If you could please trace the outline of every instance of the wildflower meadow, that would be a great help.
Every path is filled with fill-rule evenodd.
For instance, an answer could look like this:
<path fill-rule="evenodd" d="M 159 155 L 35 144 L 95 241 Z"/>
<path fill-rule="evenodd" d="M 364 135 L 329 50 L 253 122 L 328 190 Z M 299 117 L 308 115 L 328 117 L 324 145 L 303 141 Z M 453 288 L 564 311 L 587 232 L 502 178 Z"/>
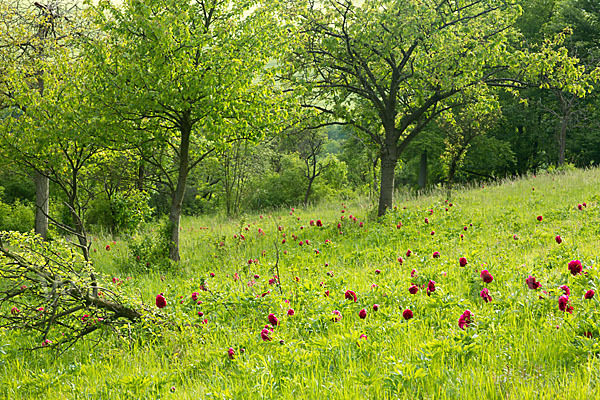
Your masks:
<path fill-rule="evenodd" d="M 393 209 L 380 219 L 373 215 L 374 204 L 367 200 L 342 200 L 305 208 L 286 208 L 230 220 L 221 217 L 183 218 L 181 234 L 181 263 L 168 267 L 153 264 L 154 260 L 132 252 L 130 245 L 136 236 L 150 233 L 153 227 L 126 237 L 95 236 L 91 253 L 95 268 L 101 272 L 106 292 L 117 289 L 144 306 L 140 323 L 105 327 L 60 353 L 54 349 L 25 350 L 42 346 L 37 335 L 0 329 L 0 399 L 269 399 L 281 398 L 398 399 L 543 399 L 547 398 L 594 399 L 600 395 L 600 308 L 598 303 L 600 230 L 600 169 L 540 175 L 457 190 L 449 201 L 441 191 L 419 196 L 397 196 Z M 51 344 L 61 340 L 60 329 L 46 338 Z M 103 324 L 86 319 L 82 310 L 81 324 Z M 1 313 L 20 312 L 3 308 Z"/>

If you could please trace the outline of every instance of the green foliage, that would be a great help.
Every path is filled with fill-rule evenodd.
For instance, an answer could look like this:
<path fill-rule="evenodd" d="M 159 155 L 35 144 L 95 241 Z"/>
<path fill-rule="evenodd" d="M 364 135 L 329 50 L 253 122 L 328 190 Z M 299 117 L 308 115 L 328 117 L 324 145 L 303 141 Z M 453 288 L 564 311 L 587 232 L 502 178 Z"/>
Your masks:
<path fill-rule="evenodd" d="M 149 220 L 153 212 L 149 205 L 149 195 L 144 192 L 132 191 L 130 192 L 116 192 L 110 199 L 105 196 L 101 196 L 93 200 L 90 204 L 89 209 L 86 215 L 88 224 L 97 228 L 106 229 L 114 233 L 130 233 L 135 231 L 145 222 Z"/>
<path fill-rule="evenodd" d="M 280 173 L 273 172 L 266 174 L 250 184 L 250 193 L 248 201 L 248 206 L 253 210 L 274 208 L 282 206 L 290 206 L 298 204 L 302 201 L 304 193 L 306 189 L 306 181 L 304 177 L 304 166 L 297 154 L 292 154 L 288 155 L 283 155 L 280 160 Z"/>
<path fill-rule="evenodd" d="M 22 203 L 17 199 L 13 204 L 7 204 L 0 201 L 0 231 L 7 231 L 28 232 L 34 229 L 34 213 L 33 206 Z"/>
<path fill-rule="evenodd" d="M 147 224 L 144 230 L 140 231 L 127 242 L 128 246 L 129 252 L 125 253 L 124 259 L 120 260 L 122 266 L 121 269 L 124 272 L 129 272 L 146 273 L 152 271 L 168 271 L 173 267 L 173 263 L 169 259 L 169 247 L 170 227 L 168 221 L 164 220 Z"/>

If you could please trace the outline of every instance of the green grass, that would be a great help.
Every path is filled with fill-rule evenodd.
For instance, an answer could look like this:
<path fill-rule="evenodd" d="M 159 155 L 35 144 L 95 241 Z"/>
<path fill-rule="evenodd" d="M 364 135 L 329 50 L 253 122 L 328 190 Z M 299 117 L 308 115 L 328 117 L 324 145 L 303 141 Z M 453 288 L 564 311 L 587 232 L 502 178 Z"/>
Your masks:
<path fill-rule="evenodd" d="M 182 222 L 182 264 L 174 271 L 131 272 L 126 238 L 98 238 L 93 247 L 96 268 L 105 273 L 107 279 L 133 277 L 122 285 L 131 296 L 144 302 L 150 311 L 144 323 L 116 333 L 107 330 L 97 343 L 80 343 L 57 360 L 51 352 L 18 350 L 39 338 L 0 330 L 0 398 L 81 399 L 313 398 L 534 399 L 546 398 L 591 399 L 600 397 L 600 334 L 598 296 L 586 301 L 582 294 L 599 286 L 600 212 L 600 169 L 539 176 L 456 192 L 449 208 L 439 192 L 420 198 L 400 198 L 396 208 L 379 223 L 369 216 L 373 205 L 365 201 L 325 204 L 313 208 L 288 210 L 231 221 L 219 217 L 185 218 Z M 559 285 L 569 285 L 572 314 L 558 310 Z M 415 296 L 407 292 L 412 283 L 425 284 L 430 280 L 436 281 L 436 291 L 428 297 L 422 289 Z M 280 322 L 266 342 L 259 336 L 272 312 Z M 567 268 L 569 260 L 581 259 L 587 274 L 572 277 Z M 457 319 L 467 308 L 473 312 L 471 326 L 461 331 Z M 278 250 L 281 288 L 267 284 L 274 273 Z M 544 285 L 538 290 L 529 290 L 524 280 L 532 274 Z M 164 293 L 169 305 L 160 311 L 153 305 L 156 294 Z M 487 286 L 494 301 L 486 304 L 478 294 Z M 480 270 L 488 269 L 495 279 L 484 285 Z M 344 299 L 345 290 L 357 292 L 358 302 Z M 415 317 L 406 322 L 401 313 L 410 307 Z M 169 324 L 155 324 L 152 314 L 160 315 Z M 198 291 L 202 305 L 195 304 L 189 296 Z M 332 322 L 333 310 L 341 311 L 341 321 Z M 323 220 L 324 227 L 310 226 L 309 220 Z M 226 356 L 230 346 L 236 352 L 233 361 Z M 459 267 L 459 257 L 468 259 L 467 267 Z M 357 315 L 363 307 L 368 313 L 364 320 Z M 198 290 L 204 281 L 210 292 Z M 557 244 L 554 236 L 561 235 L 563 244 Z M 248 259 L 259 259 L 259 264 L 248 264 Z M 440 258 L 432 258 L 433 251 L 440 251 Z M 411 278 L 411 270 L 417 269 L 418 277 Z M 296 315 L 286 316 L 290 306 Z M 308 238 L 311 245 L 298 245 Z M 351 213 L 358 222 L 348 222 Z M 584 201 L 588 207 L 576 209 Z"/>

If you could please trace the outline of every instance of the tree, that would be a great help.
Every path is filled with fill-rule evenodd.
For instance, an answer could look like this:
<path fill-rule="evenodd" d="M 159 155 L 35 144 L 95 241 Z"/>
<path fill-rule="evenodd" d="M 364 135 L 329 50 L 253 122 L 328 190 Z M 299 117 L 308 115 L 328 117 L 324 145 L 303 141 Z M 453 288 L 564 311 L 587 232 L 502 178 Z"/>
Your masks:
<path fill-rule="evenodd" d="M 456 173 L 461 166 L 469 148 L 475 140 L 490 130 L 501 115 L 501 111 L 497 102 L 493 98 L 486 101 L 480 100 L 474 103 L 468 103 L 464 106 L 447 113 L 441 124 L 446 131 L 447 135 L 445 140 L 446 148 L 442 157 L 444 162 L 447 173 L 446 187 L 447 193 L 447 198 L 450 199 Z"/>
<path fill-rule="evenodd" d="M 66 4 L 57 2 L 44 4 L 37 2 L 26 7 L 19 2 L 4 2 L 0 3 L 0 58 L 6 67 L 0 69 L 0 108 L 14 108 L 14 81 L 27 80 L 28 90 L 36 91 L 43 96 L 45 87 L 43 77 L 43 72 L 37 64 L 47 58 L 53 47 L 63 45 L 65 41 L 65 24 L 70 29 L 66 10 L 70 8 Z M 33 176 L 36 192 L 35 232 L 46 239 L 48 227 L 49 197 L 49 179 L 40 170 L 34 169 Z M 25 107 L 21 107 L 21 112 L 25 111 Z"/>
<path fill-rule="evenodd" d="M 490 86 L 522 88 L 539 76 L 545 68 L 560 76 L 580 73 L 566 53 L 551 51 L 532 53 L 510 49 L 515 33 L 512 27 L 519 9 L 515 2 L 490 0 L 472 1 L 383 1 L 367 0 L 358 5 L 348 0 L 326 0 L 317 5 L 311 1 L 293 9 L 298 21 L 298 46 L 292 57 L 299 71 L 289 78 L 292 84 L 303 87 L 304 105 L 319 110 L 331 118 L 330 123 L 352 124 L 377 146 L 381 161 L 381 172 L 378 215 L 383 215 L 392 204 L 394 187 L 395 168 L 399 157 L 413 139 L 441 113 L 461 103 L 452 100 L 460 93 L 467 93 L 470 98 Z"/>
<path fill-rule="evenodd" d="M 278 18 L 272 15 L 272 10 L 259 1 L 223 0 L 153 0 L 149 1 L 129 0 L 118 6 L 103 2 L 91 7 L 96 21 L 102 32 L 102 37 L 89 46 L 88 53 L 96 68 L 98 79 L 97 93 L 101 94 L 102 108 L 106 119 L 120 123 L 124 141 L 134 145 L 151 149 L 146 161 L 162 171 L 170 192 L 170 259 L 180 260 L 179 249 L 180 218 L 188 174 L 196 166 L 216 151 L 225 148 L 234 141 L 259 137 L 267 126 L 273 122 L 278 109 L 277 92 L 272 81 L 271 61 L 279 49 L 283 48 L 277 25 Z M 155 154 L 164 154 L 173 158 L 172 165 L 165 164 L 163 159 L 155 159 Z"/>

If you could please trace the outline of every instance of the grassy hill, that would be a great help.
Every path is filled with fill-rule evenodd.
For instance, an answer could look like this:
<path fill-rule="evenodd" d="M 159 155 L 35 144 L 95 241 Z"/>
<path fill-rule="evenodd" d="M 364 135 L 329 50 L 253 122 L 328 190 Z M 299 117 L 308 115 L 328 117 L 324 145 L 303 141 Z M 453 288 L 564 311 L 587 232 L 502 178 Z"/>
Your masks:
<path fill-rule="evenodd" d="M 0 330 L 0 398 L 204 399 L 279 398 L 400 398 L 415 399 L 546 398 L 591 399 L 600 397 L 600 331 L 598 293 L 589 299 L 591 291 L 598 292 L 600 243 L 600 169 L 539 176 L 456 192 L 450 204 L 440 195 L 401 199 L 381 222 L 369 217 L 372 204 L 355 201 L 249 216 L 232 222 L 219 218 L 186 218 L 182 224 L 182 263 L 176 270 L 159 270 L 151 258 L 135 260 L 128 246 L 131 239 L 96 238 L 93 255 L 96 267 L 104 273 L 107 284 L 119 285 L 133 297 L 144 301 L 149 311 L 143 324 L 98 336 L 98 342 L 79 343 L 56 360 L 49 351 L 25 352 L 17 350 L 37 339 Z M 153 232 L 147 230 L 134 239 L 150 245 Z M 154 301 L 160 292 L 168 302 L 159 310 Z M 576 259 L 582 263 L 581 273 L 571 264 Z"/>

